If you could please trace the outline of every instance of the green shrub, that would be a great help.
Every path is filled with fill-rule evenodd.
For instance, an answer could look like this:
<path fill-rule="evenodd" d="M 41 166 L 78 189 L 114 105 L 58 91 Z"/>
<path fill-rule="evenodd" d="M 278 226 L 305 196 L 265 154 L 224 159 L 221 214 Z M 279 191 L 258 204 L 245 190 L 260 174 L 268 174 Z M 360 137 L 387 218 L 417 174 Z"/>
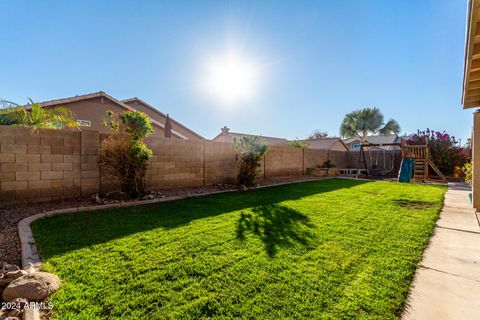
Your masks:
<path fill-rule="evenodd" d="M 335 166 L 330 160 L 326 160 L 321 166 L 321 168 L 334 168 Z"/>
<path fill-rule="evenodd" d="M 472 185 L 472 163 L 465 163 L 462 170 L 464 174 L 464 180 L 467 184 Z"/>
<path fill-rule="evenodd" d="M 153 133 L 153 130 L 150 119 L 146 114 L 138 111 L 132 112 L 124 112 L 118 116 L 119 122 L 115 118 L 115 114 L 110 111 L 106 111 L 107 118 L 103 122 L 105 126 L 109 126 L 112 132 L 101 144 L 98 159 L 98 165 L 101 171 L 108 177 L 112 178 L 112 182 L 118 185 L 119 188 L 130 197 L 137 197 L 143 195 L 145 191 L 145 185 L 144 180 L 147 167 L 147 161 L 152 155 L 152 150 L 145 145 L 143 139 Z"/>
<path fill-rule="evenodd" d="M 308 145 L 305 141 L 301 141 L 301 140 L 296 139 L 288 142 L 288 146 L 294 148 L 301 148 L 303 149 L 308 147 Z"/>
<path fill-rule="evenodd" d="M 245 136 L 239 139 L 234 139 L 234 145 L 239 153 L 238 160 L 237 158 L 238 171 L 237 180 L 239 184 L 249 187 L 254 185 L 258 167 L 260 166 L 260 159 L 267 153 L 269 145 L 266 141 L 255 136 Z"/>

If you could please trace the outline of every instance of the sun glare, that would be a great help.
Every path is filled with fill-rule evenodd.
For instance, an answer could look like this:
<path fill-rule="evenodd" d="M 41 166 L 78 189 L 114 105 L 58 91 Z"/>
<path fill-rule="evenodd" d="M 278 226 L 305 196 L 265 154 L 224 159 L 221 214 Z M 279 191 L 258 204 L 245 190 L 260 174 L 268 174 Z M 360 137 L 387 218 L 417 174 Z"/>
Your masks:
<path fill-rule="evenodd" d="M 247 60 L 233 54 L 217 59 L 212 59 L 207 65 L 205 77 L 203 82 L 206 92 L 220 103 L 229 105 L 248 100 L 254 96 L 258 83 L 258 68 Z"/>

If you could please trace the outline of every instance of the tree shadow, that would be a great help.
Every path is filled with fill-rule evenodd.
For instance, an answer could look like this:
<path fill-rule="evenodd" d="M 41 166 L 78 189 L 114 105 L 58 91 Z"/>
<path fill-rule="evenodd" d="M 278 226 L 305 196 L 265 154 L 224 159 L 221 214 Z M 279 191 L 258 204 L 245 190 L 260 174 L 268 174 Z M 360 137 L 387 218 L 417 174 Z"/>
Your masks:
<path fill-rule="evenodd" d="M 252 208 L 251 213 L 242 211 L 240 218 L 237 222 L 236 231 L 238 239 L 243 241 L 246 237 L 246 233 L 250 232 L 259 238 L 264 243 L 266 251 L 269 257 L 274 257 L 279 247 L 287 247 L 299 244 L 307 246 L 313 238 L 313 234 L 312 230 L 314 226 L 306 215 L 285 206 L 274 204 L 264 205 Z"/>
<path fill-rule="evenodd" d="M 33 233 L 42 259 L 46 259 L 70 251 L 102 243 L 137 233 L 160 228 L 165 230 L 177 228 L 187 225 L 194 221 L 216 216 L 235 211 L 239 211 L 251 208 L 264 211 L 261 215 L 258 211 L 253 217 L 244 216 L 244 227 L 246 232 L 250 222 L 253 228 L 255 218 L 260 225 L 260 216 L 264 218 L 263 227 L 263 236 L 265 242 L 273 244 L 274 240 L 283 244 L 296 238 L 294 232 L 299 232 L 299 240 L 302 234 L 298 228 L 298 224 L 304 224 L 308 222 L 297 212 L 290 212 L 287 207 L 279 209 L 278 203 L 289 200 L 298 200 L 312 195 L 330 192 L 342 189 L 355 187 L 370 182 L 357 180 L 333 179 L 329 180 L 303 182 L 255 190 L 232 192 L 161 203 L 128 207 L 123 207 L 61 215 L 39 220 L 32 224 Z M 280 230 L 275 226 L 274 221 L 282 227 L 294 229 L 289 232 Z M 283 217 L 280 212 L 284 212 Z"/>

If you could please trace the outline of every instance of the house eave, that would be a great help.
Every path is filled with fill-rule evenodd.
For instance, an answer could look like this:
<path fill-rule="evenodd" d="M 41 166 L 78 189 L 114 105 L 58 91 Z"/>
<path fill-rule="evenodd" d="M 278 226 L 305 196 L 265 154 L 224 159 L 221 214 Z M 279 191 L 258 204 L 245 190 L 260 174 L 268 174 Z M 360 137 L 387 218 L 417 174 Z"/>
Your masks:
<path fill-rule="evenodd" d="M 467 14 L 465 43 L 464 66 L 464 71 L 462 89 L 462 103 L 463 109 L 480 107 L 480 28 L 478 28 L 479 20 L 480 0 L 470 0 L 468 3 Z"/>

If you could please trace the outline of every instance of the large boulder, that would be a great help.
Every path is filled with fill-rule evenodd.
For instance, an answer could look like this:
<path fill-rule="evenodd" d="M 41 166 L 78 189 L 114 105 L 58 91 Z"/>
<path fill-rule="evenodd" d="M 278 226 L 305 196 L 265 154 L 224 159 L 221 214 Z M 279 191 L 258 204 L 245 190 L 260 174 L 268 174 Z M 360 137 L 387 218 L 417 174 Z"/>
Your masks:
<path fill-rule="evenodd" d="M 44 272 L 35 272 L 23 276 L 14 280 L 4 289 L 2 297 L 4 301 L 11 301 L 17 298 L 24 298 L 30 301 L 42 301 L 54 292 L 60 287 L 60 281 L 58 277 L 52 274 Z"/>

